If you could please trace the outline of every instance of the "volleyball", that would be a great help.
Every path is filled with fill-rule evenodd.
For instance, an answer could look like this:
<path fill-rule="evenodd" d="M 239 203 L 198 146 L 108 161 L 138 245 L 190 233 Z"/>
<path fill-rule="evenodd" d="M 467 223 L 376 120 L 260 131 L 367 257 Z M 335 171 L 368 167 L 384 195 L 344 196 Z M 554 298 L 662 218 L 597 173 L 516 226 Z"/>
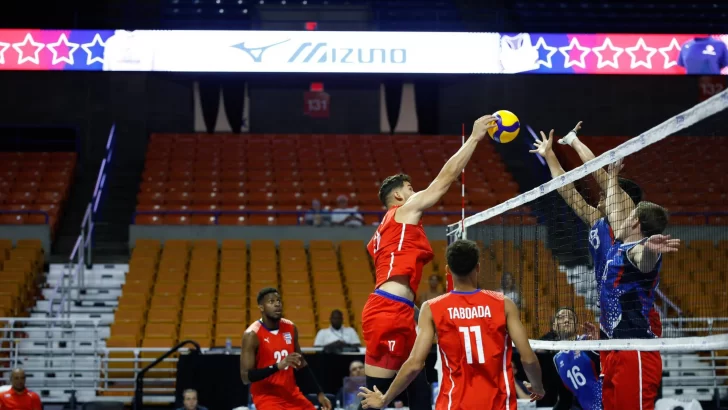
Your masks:
<path fill-rule="evenodd" d="M 520 129 L 520 123 L 518 117 L 510 111 L 504 110 L 500 110 L 493 114 L 496 118 L 495 124 L 496 122 L 497 127 L 489 129 L 488 132 L 491 138 L 497 142 L 502 143 L 507 143 L 512 141 L 518 136 Z"/>

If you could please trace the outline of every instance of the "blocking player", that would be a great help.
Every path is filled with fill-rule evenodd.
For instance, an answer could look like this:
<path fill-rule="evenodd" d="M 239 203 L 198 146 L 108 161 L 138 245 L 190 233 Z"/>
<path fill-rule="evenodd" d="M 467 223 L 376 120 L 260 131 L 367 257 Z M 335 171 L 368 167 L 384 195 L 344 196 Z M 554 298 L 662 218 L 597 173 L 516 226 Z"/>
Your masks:
<path fill-rule="evenodd" d="M 464 145 L 446 163 L 438 175 L 424 191 L 414 192 L 409 176 L 402 174 L 387 177 L 380 186 L 379 197 L 388 210 L 366 248 L 374 260 L 376 274 L 375 291 L 367 300 L 362 313 L 362 329 L 366 345 L 365 370 L 367 385 L 370 389 L 375 385 L 385 388 L 389 385 L 412 349 L 416 336 L 415 324 L 412 320 L 415 294 L 421 280 L 423 266 L 432 260 L 433 253 L 421 222 L 422 212 L 437 204 L 465 167 L 478 144 L 485 136 L 488 129 L 495 127 L 493 115 L 486 115 L 475 121 L 471 135 Z M 414 409 L 431 408 L 431 390 L 423 373 L 409 391 L 409 407 Z"/>
<path fill-rule="evenodd" d="M 314 386 L 318 394 L 318 399 L 322 409 L 329 410 L 333 407 L 322 391 L 313 373 L 307 365 L 299 347 L 297 327 L 292 322 L 282 317 L 282 303 L 280 293 L 275 288 L 264 288 L 258 292 L 257 301 L 262 317 L 250 325 L 243 335 L 240 361 L 241 377 L 245 385 L 251 384 L 250 391 L 256 407 L 262 410 L 287 408 L 296 409 L 315 409 L 314 405 L 304 396 L 296 384 L 293 370 L 308 369 L 305 379 Z"/>
<path fill-rule="evenodd" d="M 558 402 L 553 409 L 572 409 L 574 397 L 577 401 L 581 408 L 585 410 L 602 410 L 602 381 L 600 377 L 600 355 L 594 352 L 588 351 L 563 350 L 555 354 L 553 360 L 557 371 L 564 385 L 571 394 L 564 392 L 560 392 Z M 585 324 L 587 335 L 576 336 L 577 320 L 576 314 L 571 308 L 561 308 L 555 313 L 553 327 L 560 340 L 570 340 L 599 339 L 598 329 L 592 324 Z"/>
<path fill-rule="evenodd" d="M 530 382 L 528 386 L 532 401 L 542 398 L 544 394 L 541 379 L 541 371 L 537 357 L 531 348 L 517 308 L 513 302 L 501 293 L 477 289 L 480 253 L 477 245 L 474 241 L 458 240 L 449 246 L 446 253 L 447 264 L 446 271 L 453 276 L 454 290 L 424 303 L 421 309 L 418 334 L 413 351 L 398 373 L 391 385 L 380 390 L 378 385 L 370 389 L 362 386 L 360 395 L 364 408 L 384 408 L 406 388 L 424 368 L 426 359 L 431 349 L 433 337 L 437 336 L 443 363 L 443 381 L 435 406 L 436 410 L 453 409 L 517 409 L 517 398 L 511 365 L 512 341 L 519 351 L 524 368 Z"/>
<path fill-rule="evenodd" d="M 657 338 L 650 325 L 650 312 L 653 308 L 656 288 L 658 284 L 662 253 L 677 251 L 681 241 L 662 234 L 668 223 L 668 215 L 665 209 L 651 202 L 642 201 L 634 207 L 631 200 L 619 186 L 617 176 L 620 165 L 619 163 L 610 165 L 606 204 L 607 216 L 618 228 L 615 232 L 615 241 L 607 253 L 600 296 L 600 326 L 603 334 L 610 339 Z M 603 402 L 605 410 L 622 409 L 654 409 L 662 374 L 662 362 L 659 352 L 621 351 L 610 351 L 602 362 L 603 384 Z"/>

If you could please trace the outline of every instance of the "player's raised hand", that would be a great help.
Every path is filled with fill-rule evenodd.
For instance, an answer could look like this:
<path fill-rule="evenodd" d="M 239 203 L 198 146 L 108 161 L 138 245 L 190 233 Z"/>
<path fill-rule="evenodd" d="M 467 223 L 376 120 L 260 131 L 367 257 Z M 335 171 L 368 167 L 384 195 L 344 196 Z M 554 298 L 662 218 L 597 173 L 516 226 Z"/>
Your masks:
<path fill-rule="evenodd" d="M 290 353 L 277 364 L 277 366 L 280 370 L 284 370 L 290 366 L 297 370 L 300 367 L 302 362 L 302 358 L 301 354 L 296 352 Z"/>
<path fill-rule="evenodd" d="M 558 140 L 558 143 L 562 145 L 571 145 L 574 140 L 578 138 L 576 134 L 581 128 L 582 121 L 579 121 L 576 125 L 572 130 L 572 131 L 562 138 Z"/>
<path fill-rule="evenodd" d="M 532 402 L 540 400 L 545 396 L 545 390 L 541 387 L 536 388 L 533 386 L 528 382 L 524 382 L 524 386 L 526 387 L 530 394 L 530 401 Z"/>
<path fill-rule="evenodd" d="M 619 174 L 624 167 L 623 163 L 623 159 L 620 159 L 608 165 L 608 171 L 611 175 L 615 176 Z"/>
<path fill-rule="evenodd" d="M 535 149 L 528 151 L 531 153 L 536 153 L 543 157 L 545 157 L 548 153 L 552 151 L 554 130 L 552 129 L 549 133 L 548 138 L 543 131 L 540 131 L 541 137 L 541 141 L 537 140 L 534 144 Z"/>
<path fill-rule="evenodd" d="M 477 141 L 481 141 L 486 135 L 488 130 L 492 129 L 497 127 L 496 122 L 496 117 L 492 115 L 486 115 L 479 118 L 475 121 L 471 135 L 471 138 L 475 138 Z"/>
<path fill-rule="evenodd" d="M 677 252 L 679 248 L 681 241 L 680 239 L 672 239 L 670 235 L 663 235 L 659 234 L 650 236 L 646 242 L 644 243 L 644 247 L 652 252 L 657 253 L 662 253 Z"/>
<path fill-rule="evenodd" d="M 585 322 L 583 326 L 585 328 L 587 341 L 588 340 L 599 340 L 599 328 L 593 323 L 589 322 Z"/>
<path fill-rule="evenodd" d="M 384 403 L 384 394 L 380 392 L 378 388 L 374 386 L 374 391 L 370 390 L 365 387 L 360 387 L 360 392 L 356 395 L 362 399 L 361 404 L 364 409 L 370 408 L 379 409 L 385 408 L 388 403 Z"/>
<path fill-rule="evenodd" d="M 324 393 L 320 392 L 317 396 L 320 406 L 321 409 L 326 410 L 330 410 L 332 409 L 332 405 L 330 401 L 326 396 Z"/>

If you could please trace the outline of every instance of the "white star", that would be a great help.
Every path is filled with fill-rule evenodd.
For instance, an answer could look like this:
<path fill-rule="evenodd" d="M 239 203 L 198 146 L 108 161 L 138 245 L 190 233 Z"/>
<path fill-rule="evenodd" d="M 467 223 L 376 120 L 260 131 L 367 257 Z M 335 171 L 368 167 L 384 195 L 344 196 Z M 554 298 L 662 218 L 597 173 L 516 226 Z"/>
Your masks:
<path fill-rule="evenodd" d="M 79 44 L 69 42 L 65 33 L 61 33 L 61 34 L 57 42 L 47 44 L 47 48 L 53 53 L 52 65 L 56 65 L 60 62 L 65 62 L 73 66 L 74 62 L 73 53 L 79 48 Z M 58 52 L 55 48 L 61 46 L 63 43 L 68 49 L 68 55 L 64 56 L 58 57 Z"/>
<path fill-rule="evenodd" d="M 681 47 L 676 38 L 673 38 L 669 46 L 660 48 L 659 49 L 660 54 L 664 57 L 664 63 L 663 68 L 668 69 L 672 67 L 677 65 L 677 56 L 673 60 L 668 53 L 674 49 L 678 51 L 678 57 Z"/>
<path fill-rule="evenodd" d="M 568 68 L 575 65 L 585 70 L 585 63 L 584 58 L 588 55 L 591 50 L 590 48 L 581 46 L 578 41 L 578 40 L 575 36 L 568 45 L 570 46 L 559 47 L 559 51 L 564 55 L 565 59 L 564 68 Z M 582 52 L 578 60 L 571 60 L 569 56 L 569 52 L 575 48 Z"/>
<path fill-rule="evenodd" d="M 620 68 L 619 67 L 618 62 L 618 58 L 624 51 L 624 49 L 619 47 L 615 47 L 609 38 L 606 38 L 602 46 L 598 47 L 592 48 L 592 51 L 596 54 L 598 58 L 597 67 L 600 69 L 605 67 L 610 66 L 616 69 Z M 612 59 L 604 61 L 601 52 L 602 52 L 608 49 L 614 52 Z"/>
<path fill-rule="evenodd" d="M 539 59 L 537 62 L 537 67 L 542 65 L 548 68 L 552 68 L 552 63 L 551 59 L 557 51 L 557 47 L 552 47 L 547 45 L 544 38 L 540 37 L 536 44 L 536 49 L 539 50 L 543 49 L 548 50 L 548 54 L 546 56 L 546 60 Z"/>
<path fill-rule="evenodd" d="M 39 65 L 39 52 L 46 46 L 42 43 L 35 42 L 30 32 L 25 37 L 23 42 L 19 43 L 14 43 L 12 46 L 16 51 L 19 55 L 18 64 L 22 64 L 28 61 L 34 64 Z M 29 43 L 36 49 L 32 56 L 24 56 L 23 53 L 22 47 L 24 47 Z"/>
<path fill-rule="evenodd" d="M 10 46 L 10 43 L 0 42 L 0 64 L 5 64 L 5 61 L 4 54 Z"/>
<path fill-rule="evenodd" d="M 652 69 L 651 58 L 657 53 L 657 49 L 653 47 L 648 47 L 642 37 L 640 37 L 636 45 L 625 49 L 627 53 L 631 56 L 631 61 L 630 68 L 633 69 L 642 66 L 649 69 Z M 642 49 L 649 52 L 645 61 L 637 61 L 637 58 L 634 53 L 636 51 L 640 49 Z"/>
<path fill-rule="evenodd" d="M 104 63 L 103 57 L 92 57 L 92 52 L 89 48 L 98 44 L 105 48 L 105 43 L 97 32 L 92 41 L 93 42 L 82 44 L 81 47 L 87 54 L 87 65 L 93 64 L 95 62 Z"/>

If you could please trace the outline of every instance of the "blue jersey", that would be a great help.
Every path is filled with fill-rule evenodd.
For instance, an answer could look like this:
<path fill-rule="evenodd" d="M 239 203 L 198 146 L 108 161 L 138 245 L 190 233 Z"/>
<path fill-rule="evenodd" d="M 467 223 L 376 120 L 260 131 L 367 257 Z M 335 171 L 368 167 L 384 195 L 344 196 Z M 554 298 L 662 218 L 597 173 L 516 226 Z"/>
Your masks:
<path fill-rule="evenodd" d="M 682 47 L 678 57 L 677 64 L 685 68 L 687 74 L 716 75 L 720 74 L 721 69 L 728 66 L 728 50 L 726 44 L 718 39 L 706 37 L 707 38 L 696 38 L 685 43 Z"/>
<path fill-rule="evenodd" d="M 592 258 L 597 286 L 597 295 L 599 294 L 601 287 L 601 278 L 603 274 L 608 250 L 610 249 L 613 243 L 613 231 L 606 218 L 600 218 L 593 226 L 589 233 L 589 250 Z"/>
<path fill-rule="evenodd" d="M 628 257 L 628 252 L 643 241 L 624 244 L 617 240 L 608 251 L 602 279 L 602 285 L 600 293 L 600 326 L 603 334 L 610 338 L 620 339 L 633 338 L 653 338 L 657 337 L 650 328 L 649 314 L 653 307 L 655 298 L 655 291 L 659 282 L 659 272 L 662 260 L 661 254 L 652 271 L 645 273 L 641 272 Z"/>
<path fill-rule="evenodd" d="M 593 352 L 575 351 L 560 351 L 554 357 L 554 363 L 561 380 L 577 400 L 582 409 L 587 410 L 602 410 L 602 383 L 597 366 L 600 356 Z"/>

